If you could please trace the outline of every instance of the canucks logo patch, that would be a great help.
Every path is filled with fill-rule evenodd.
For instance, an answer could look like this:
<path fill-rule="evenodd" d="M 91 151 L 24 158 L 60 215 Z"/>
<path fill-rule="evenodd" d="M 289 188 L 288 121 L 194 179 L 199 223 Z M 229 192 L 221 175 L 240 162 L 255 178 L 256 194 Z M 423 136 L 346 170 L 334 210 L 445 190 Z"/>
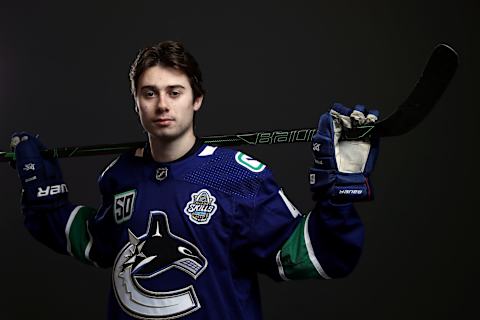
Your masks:
<path fill-rule="evenodd" d="M 184 209 L 184 213 L 188 215 L 191 221 L 197 224 L 207 224 L 217 209 L 217 205 L 215 204 L 216 198 L 211 195 L 209 191 L 205 189 L 198 190 L 198 192 L 191 194 L 191 201 L 189 201 Z"/>
<path fill-rule="evenodd" d="M 249 170 L 253 172 L 258 173 L 264 170 L 266 166 L 262 163 L 241 152 L 237 152 L 235 158 L 236 162 L 238 163 Z"/>
<path fill-rule="evenodd" d="M 134 318 L 155 320 L 166 319 L 175 319 L 191 313 L 201 308 L 200 300 L 197 296 L 193 283 L 182 276 L 178 276 L 180 271 L 196 280 L 207 267 L 208 262 L 203 254 L 195 245 L 175 234 L 170 229 L 167 213 L 160 211 L 151 211 L 146 233 L 139 237 L 128 228 L 129 241 L 118 254 L 114 264 L 112 272 L 114 292 L 117 300 L 124 311 Z M 177 279 L 170 284 L 161 281 L 167 278 Z"/>

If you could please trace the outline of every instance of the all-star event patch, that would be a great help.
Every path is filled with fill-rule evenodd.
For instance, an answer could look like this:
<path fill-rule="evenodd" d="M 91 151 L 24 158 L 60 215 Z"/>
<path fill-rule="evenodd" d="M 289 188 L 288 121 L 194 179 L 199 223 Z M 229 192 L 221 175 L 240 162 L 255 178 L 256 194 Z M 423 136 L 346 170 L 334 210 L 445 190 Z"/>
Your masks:
<path fill-rule="evenodd" d="M 188 215 L 191 221 L 197 224 L 207 224 L 210 220 L 212 216 L 215 212 L 217 208 L 216 202 L 216 198 L 210 194 L 210 192 L 206 189 L 202 189 L 197 192 L 191 194 L 191 200 L 189 201 L 184 209 L 184 213 Z"/>

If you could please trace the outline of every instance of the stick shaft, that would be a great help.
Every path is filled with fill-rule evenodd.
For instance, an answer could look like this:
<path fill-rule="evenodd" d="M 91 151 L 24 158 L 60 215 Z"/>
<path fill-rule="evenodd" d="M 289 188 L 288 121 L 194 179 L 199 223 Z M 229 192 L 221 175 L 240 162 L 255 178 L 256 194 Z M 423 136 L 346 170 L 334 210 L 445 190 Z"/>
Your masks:
<path fill-rule="evenodd" d="M 304 129 L 279 130 L 251 133 L 242 133 L 230 135 L 222 135 L 206 136 L 200 138 L 204 143 L 217 146 L 231 146 L 248 145 L 273 144 L 303 142 L 310 142 L 317 129 L 308 128 Z M 134 148 L 140 148 L 145 146 L 145 141 L 139 141 L 127 143 L 84 146 L 61 147 L 43 150 L 42 154 L 47 157 L 58 158 L 64 158 L 99 155 L 118 154 Z M 15 160 L 15 152 L 0 152 L 0 162 L 6 162 Z"/>

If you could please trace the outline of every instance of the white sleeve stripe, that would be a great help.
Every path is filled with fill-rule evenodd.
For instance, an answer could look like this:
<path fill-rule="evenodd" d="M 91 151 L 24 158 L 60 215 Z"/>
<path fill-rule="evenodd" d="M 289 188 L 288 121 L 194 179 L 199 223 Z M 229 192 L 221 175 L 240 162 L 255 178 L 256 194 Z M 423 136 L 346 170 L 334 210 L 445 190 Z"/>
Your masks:
<path fill-rule="evenodd" d="M 120 157 L 118 157 L 112 161 L 105 169 L 101 174 L 100 177 L 103 177 L 106 172 L 118 161 Z"/>
<path fill-rule="evenodd" d="M 314 251 L 309 235 L 308 227 L 309 223 L 309 219 L 311 215 L 309 214 L 307 217 L 305 224 L 304 231 L 304 235 L 305 243 L 310 260 L 319 274 L 324 278 L 327 279 L 332 279 L 325 272 L 321 266 L 315 255 Z"/>
<path fill-rule="evenodd" d="M 70 232 L 71 227 L 75 218 L 79 211 L 83 206 L 77 206 L 71 213 L 69 217 L 65 228 L 65 232 L 67 244 L 67 251 L 72 257 L 73 255 L 71 249 Z"/>
<path fill-rule="evenodd" d="M 300 215 L 301 215 L 299 211 L 289 200 L 285 195 L 282 189 L 278 189 L 280 190 L 278 192 L 293 217 L 296 218 Z"/>
<path fill-rule="evenodd" d="M 276 256 L 276 261 L 278 269 L 279 275 L 284 281 L 288 281 L 291 280 L 287 278 L 284 272 L 283 266 L 281 262 L 281 256 L 280 258 L 281 250 L 279 250 Z"/>
<path fill-rule="evenodd" d="M 92 260 L 89 255 L 93 244 L 93 238 L 90 232 L 89 227 L 88 221 L 86 221 L 86 227 L 89 238 L 89 241 L 85 249 L 85 253 L 84 254 L 86 259 L 91 262 L 94 266 L 98 267 L 97 263 Z"/>

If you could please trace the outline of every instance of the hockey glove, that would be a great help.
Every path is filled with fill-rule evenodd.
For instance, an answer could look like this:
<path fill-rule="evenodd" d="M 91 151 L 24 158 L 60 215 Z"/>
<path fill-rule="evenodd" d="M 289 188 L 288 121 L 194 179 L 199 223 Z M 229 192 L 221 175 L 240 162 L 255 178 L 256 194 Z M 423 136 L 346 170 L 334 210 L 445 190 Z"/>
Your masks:
<path fill-rule="evenodd" d="M 26 132 L 14 132 L 11 138 L 11 148 L 15 151 L 16 167 L 23 189 L 22 203 L 28 206 L 36 206 L 44 208 L 54 208 L 63 204 L 67 199 L 68 190 L 63 180 L 62 173 L 57 159 L 46 159 L 42 157 L 40 151 L 47 148 L 40 142 L 36 136 Z"/>
<path fill-rule="evenodd" d="M 314 157 L 314 165 L 310 170 L 310 188 L 314 193 L 314 200 L 330 199 L 339 203 L 369 200 L 373 199 L 373 193 L 369 180 L 369 176 L 373 169 L 378 153 L 379 142 L 378 138 L 374 138 L 362 140 L 342 140 L 342 131 L 364 125 L 371 124 L 377 120 L 379 113 L 375 110 L 367 111 L 364 106 L 357 105 L 354 110 L 345 107 L 341 104 L 335 103 L 332 109 L 320 117 L 318 129 L 313 137 L 312 146 Z"/>

